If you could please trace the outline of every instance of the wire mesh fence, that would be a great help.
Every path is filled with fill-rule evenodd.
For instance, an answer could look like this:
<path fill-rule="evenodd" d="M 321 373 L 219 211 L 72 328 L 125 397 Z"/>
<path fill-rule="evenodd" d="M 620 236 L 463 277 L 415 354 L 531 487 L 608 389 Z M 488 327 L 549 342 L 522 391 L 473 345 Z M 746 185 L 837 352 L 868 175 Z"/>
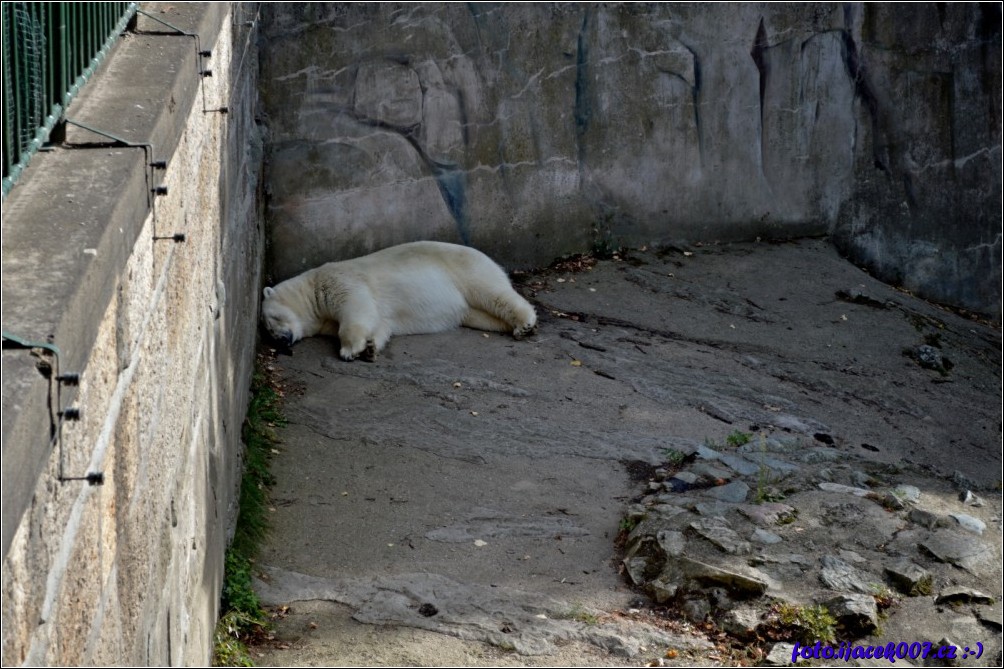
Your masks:
<path fill-rule="evenodd" d="M 63 116 L 77 94 L 98 67 L 116 38 L 136 12 L 137 3 L 121 2 L 98 3 L 62 2 L 4 2 L 2 8 L 4 133 L 2 139 L 3 196 L 6 196 L 34 154 L 48 139 L 53 128 Z"/>

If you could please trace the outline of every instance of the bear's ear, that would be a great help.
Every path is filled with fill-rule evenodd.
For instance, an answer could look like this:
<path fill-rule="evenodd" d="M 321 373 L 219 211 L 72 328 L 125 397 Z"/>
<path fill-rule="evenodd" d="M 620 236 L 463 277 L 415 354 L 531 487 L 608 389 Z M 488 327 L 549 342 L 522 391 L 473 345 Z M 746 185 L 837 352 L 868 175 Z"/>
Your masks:
<path fill-rule="evenodd" d="M 275 292 L 274 288 L 270 287 L 264 287 L 263 291 L 263 295 L 265 299 L 271 298 L 274 294 Z"/>

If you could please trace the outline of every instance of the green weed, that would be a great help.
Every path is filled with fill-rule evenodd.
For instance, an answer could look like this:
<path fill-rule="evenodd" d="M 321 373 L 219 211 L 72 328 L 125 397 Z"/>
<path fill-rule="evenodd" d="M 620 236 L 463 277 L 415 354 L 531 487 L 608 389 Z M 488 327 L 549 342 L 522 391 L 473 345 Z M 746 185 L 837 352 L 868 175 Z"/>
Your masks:
<path fill-rule="evenodd" d="M 777 604 L 774 610 L 777 622 L 784 628 L 788 628 L 800 642 L 808 644 L 817 641 L 829 643 L 836 639 L 836 631 L 837 621 L 824 606 L 820 605 L 805 607 L 785 603 Z"/>
<path fill-rule="evenodd" d="M 614 221 L 614 215 L 610 212 L 606 212 L 600 216 L 600 220 L 592 226 L 592 235 L 591 252 L 594 257 L 598 259 L 605 260 L 611 259 L 621 249 L 614 240 L 612 229 Z"/>
<path fill-rule="evenodd" d="M 671 448 L 666 449 L 662 449 L 665 459 L 665 464 L 671 467 L 677 467 L 681 465 L 686 458 L 686 455 L 681 451 Z"/>
<path fill-rule="evenodd" d="M 909 594 L 912 596 L 927 596 L 933 594 L 933 577 L 929 574 L 922 578 L 914 585 Z"/>
<path fill-rule="evenodd" d="M 884 585 L 872 583 L 870 586 L 872 596 L 876 603 L 877 608 L 881 614 L 887 609 L 899 603 L 899 599 L 893 591 Z"/>
<path fill-rule="evenodd" d="M 255 666 L 244 640 L 245 630 L 253 623 L 238 611 L 230 611 L 219 620 L 216 627 L 214 638 L 213 666 L 226 666 L 249 667 Z"/>
<path fill-rule="evenodd" d="M 736 448 L 746 444 L 752 441 L 752 434 L 740 431 L 741 430 L 735 430 L 726 437 L 726 444 L 731 447 Z"/>
<path fill-rule="evenodd" d="M 766 462 L 767 447 L 764 435 L 760 433 L 758 453 L 760 461 L 757 476 L 757 481 L 754 501 L 758 504 L 769 502 L 778 502 L 785 499 L 785 495 L 775 489 L 773 485 L 776 481 L 771 478 L 771 471 Z M 751 440 L 751 436 L 745 433 L 739 433 L 748 439 L 742 443 L 747 443 Z M 728 439 L 732 440 L 732 434 Z"/>
<path fill-rule="evenodd" d="M 247 639 L 261 632 L 267 625 L 267 617 L 252 586 L 254 558 L 268 530 L 268 488 L 275 482 L 269 471 L 270 456 L 278 442 L 273 427 L 286 425 L 281 408 L 281 397 L 259 363 L 252 377 L 250 402 L 242 433 L 244 445 L 244 468 L 239 496 L 239 511 L 234 537 L 225 557 L 225 570 L 221 601 L 222 615 L 216 627 L 213 661 L 214 666 L 254 666 L 245 644 Z"/>
<path fill-rule="evenodd" d="M 570 611 L 559 616 L 560 619 L 573 620 L 588 625 L 595 625 L 599 623 L 599 617 L 596 615 L 587 611 L 580 603 L 576 603 Z"/>
<path fill-rule="evenodd" d="M 620 521 L 619 525 L 619 529 L 621 532 L 630 533 L 638 525 L 638 521 L 634 518 L 629 517 L 625 517 Z"/>
<path fill-rule="evenodd" d="M 793 523 L 797 519 L 798 515 L 798 510 L 793 508 L 790 513 L 783 514 L 778 517 L 777 522 L 778 525 L 785 525 Z"/>

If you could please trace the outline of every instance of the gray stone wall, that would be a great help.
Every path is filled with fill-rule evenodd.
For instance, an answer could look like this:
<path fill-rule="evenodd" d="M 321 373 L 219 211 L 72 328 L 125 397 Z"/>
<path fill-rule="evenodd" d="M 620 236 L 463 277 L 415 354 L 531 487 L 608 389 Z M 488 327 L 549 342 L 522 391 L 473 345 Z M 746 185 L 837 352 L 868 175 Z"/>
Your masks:
<path fill-rule="evenodd" d="M 847 12 L 858 42 L 848 46 L 851 71 L 855 73 L 860 138 L 854 154 L 853 197 L 842 207 L 832 233 L 840 251 L 886 280 L 935 300 L 991 314 L 1001 315 L 1001 159 L 1001 5 L 989 4 L 923 5 L 922 11 L 909 4 L 876 3 Z"/>
<path fill-rule="evenodd" d="M 79 388 L 64 387 L 58 397 L 41 371 L 56 362 L 44 350 L 3 350 L 4 558 L 2 580 L 3 665 L 204 665 L 209 662 L 222 582 L 224 550 L 235 518 L 241 459 L 241 426 L 248 401 L 264 245 L 259 202 L 261 142 L 255 121 L 257 109 L 256 5 L 205 4 L 151 4 L 143 9 L 199 37 L 180 35 L 143 16 L 135 33 L 125 36 L 71 109 L 69 118 L 149 148 L 110 145 L 107 138 L 70 125 L 66 147 L 38 155 L 4 204 L 3 247 L 4 331 L 58 346 L 60 371 L 81 373 Z M 56 411 L 71 406 L 80 410 L 80 421 L 64 421 L 49 442 Z M 102 472 L 103 486 L 67 479 Z M 149 158 L 167 160 L 166 170 L 147 170 Z M 162 185 L 168 193 L 151 201 L 149 187 Z M 213 76 L 200 78 L 199 69 L 212 69 Z M 200 61 L 197 47 L 213 53 Z"/>
<path fill-rule="evenodd" d="M 262 88 L 271 134 L 268 163 L 273 279 L 281 280 L 315 265 L 413 239 L 433 238 L 468 243 L 486 250 L 511 268 L 547 262 L 558 255 L 604 244 L 650 245 L 830 234 L 843 252 L 885 278 L 937 299 L 983 311 L 999 312 L 1001 247 L 1000 8 L 988 5 L 882 4 L 441 4 L 287 3 L 268 6 L 264 18 Z"/>

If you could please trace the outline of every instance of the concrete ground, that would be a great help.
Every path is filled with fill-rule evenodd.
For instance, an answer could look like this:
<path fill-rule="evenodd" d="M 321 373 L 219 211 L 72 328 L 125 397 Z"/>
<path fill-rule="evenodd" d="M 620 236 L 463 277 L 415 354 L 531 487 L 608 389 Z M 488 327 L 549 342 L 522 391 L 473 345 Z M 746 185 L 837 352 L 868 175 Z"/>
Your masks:
<path fill-rule="evenodd" d="M 712 639 L 692 623 L 649 620 L 643 597 L 626 585 L 615 542 L 628 506 L 651 491 L 651 466 L 710 443 L 722 447 L 736 430 L 831 450 L 836 459 L 895 469 L 926 496 L 953 486 L 974 490 L 987 504 L 967 513 L 984 519 L 992 569 L 943 571 L 927 556 L 938 587 L 971 576 L 983 590 L 1000 592 L 1001 336 L 998 328 L 959 316 L 884 285 L 843 260 L 824 241 L 710 246 L 664 252 L 633 251 L 620 259 L 567 264 L 516 279 L 520 290 L 538 306 L 539 331 L 525 342 L 463 328 L 443 334 L 394 338 L 375 363 L 340 361 L 333 338 L 309 338 L 272 362 L 286 391 L 287 426 L 278 431 L 284 445 L 274 460 L 274 528 L 260 558 L 262 599 L 277 608 L 276 640 L 253 650 L 262 665 L 635 665 L 668 655 L 683 663 L 730 664 Z M 824 476 L 820 465 L 800 465 L 797 484 L 808 487 L 833 474 L 833 457 Z M 922 367 L 926 344 L 942 356 L 943 371 Z M 861 527 L 833 535 L 848 548 Z M 799 550 L 813 557 L 824 548 L 817 540 Z M 986 637 L 1000 638 L 989 624 Z"/>

